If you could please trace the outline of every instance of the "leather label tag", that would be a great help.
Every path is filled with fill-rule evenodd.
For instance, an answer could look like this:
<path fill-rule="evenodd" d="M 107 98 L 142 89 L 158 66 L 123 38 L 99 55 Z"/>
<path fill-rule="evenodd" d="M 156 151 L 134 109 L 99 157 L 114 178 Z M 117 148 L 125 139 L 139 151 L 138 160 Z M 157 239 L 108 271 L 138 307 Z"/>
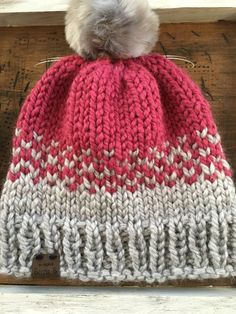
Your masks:
<path fill-rule="evenodd" d="M 53 253 L 55 254 L 40 254 L 34 257 L 32 267 L 32 277 L 35 278 L 60 278 L 60 258 L 58 252 Z"/>

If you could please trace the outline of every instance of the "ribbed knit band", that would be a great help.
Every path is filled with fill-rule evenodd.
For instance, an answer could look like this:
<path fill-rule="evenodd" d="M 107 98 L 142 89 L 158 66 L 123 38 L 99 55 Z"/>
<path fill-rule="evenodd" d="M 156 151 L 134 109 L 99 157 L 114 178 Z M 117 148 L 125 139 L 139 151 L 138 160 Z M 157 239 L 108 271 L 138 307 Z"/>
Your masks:
<path fill-rule="evenodd" d="M 59 252 L 61 276 L 89 281 L 134 281 L 161 282 L 171 279 L 196 278 L 216 278 L 236 275 L 236 196 L 230 168 L 223 152 L 219 136 L 207 102 L 203 98 L 199 90 L 182 71 L 164 57 L 153 55 L 136 59 L 121 61 L 100 60 L 88 63 L 76 56 L 64 58 L 47 71 L 26 100 L 19 117 L 13 143 L 13 155 L 0 203 L 0 272 L 20 276 L 30 276 L 33 257 L 38 254 Z"/>

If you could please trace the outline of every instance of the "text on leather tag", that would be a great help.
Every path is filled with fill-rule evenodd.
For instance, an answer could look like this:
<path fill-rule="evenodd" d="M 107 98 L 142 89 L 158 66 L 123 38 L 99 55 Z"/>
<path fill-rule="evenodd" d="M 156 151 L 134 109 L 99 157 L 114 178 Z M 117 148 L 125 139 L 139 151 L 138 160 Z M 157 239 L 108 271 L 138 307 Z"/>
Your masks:
<path fill-rule="evenodd" d="M 32 267 L 32 277 L 35 278 L 59 278 L 60 276 L 60 259 L 59 255 L 56 251 L 54 254 L 40 254 L 34 257 Z"/>

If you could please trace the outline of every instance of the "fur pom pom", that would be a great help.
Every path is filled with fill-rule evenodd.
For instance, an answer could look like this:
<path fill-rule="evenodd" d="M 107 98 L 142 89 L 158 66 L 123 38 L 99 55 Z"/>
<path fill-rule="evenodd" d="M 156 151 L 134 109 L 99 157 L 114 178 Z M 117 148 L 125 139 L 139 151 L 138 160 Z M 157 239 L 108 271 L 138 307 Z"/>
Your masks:
<path fill-rule="evenodd" d="M 101 56 L 109 56 L 113 58 L 124 58 L 137 57 L 149 53 L 153 48 L 158 38 L 159 21 L 158 17 L 150 8 L 147 0 L 71 0 L 69 6 L 66 16 L 66 29 L 65 27 L 66 38 L 71 48 L 83 57 L 95 59 Z"/>

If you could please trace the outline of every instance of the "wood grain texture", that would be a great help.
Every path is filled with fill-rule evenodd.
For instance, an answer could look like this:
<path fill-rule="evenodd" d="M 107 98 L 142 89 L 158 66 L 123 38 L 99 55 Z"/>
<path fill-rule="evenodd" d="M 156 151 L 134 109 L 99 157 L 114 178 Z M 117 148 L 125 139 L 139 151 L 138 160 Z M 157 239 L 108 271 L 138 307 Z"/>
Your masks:
<path fill-rule="evenodd" d="M 229 7 L 216 8 L 218 7 L 203 8 L 205 7 L 200 8 L 196 7 L 192 8 L 184 8 L 159 8 L 154 11 L 159 15 L 161 23 L 181 23 L 185 22 L 198 23 L 208 22 L 227 21 L 236 21 L 236 7 L 229 8 Z M 15 26 L 21 27 L 28 26 L 47 26 L 64 25 L 64 21 L 65 11 L 50 11 L 48 12 L 20 12 L 0 13 L 0 27 Z"/>
<path fill-rule="evenodd" d="M 65 11 L 68 6 L 69 0 L 55 0 L 51 1 L 45 0 L 38 1 L 32 0 L 0 0 L 0 12 L 6 13 L 13 12 L 44 12 Z M 227 7 L 229 8 L 236 7 L 235 0 L 227 0 L 227 2 L 223 0 L 195 0 L 193 3 L 188 0 L 148 0 L 150 7 L 153 9 L 162 8 L 160 9 L 173 8 L 222 8 Z"/>
<path fill-rule="evenodd" d="M 188 0 L 148 0 L 152 9 L 156 10 L 160 17 L 161 23 L 200 22 L 210 22 L 222 20 L 236 20 L 236 4 L 235 0 L 195 0 L 193 3 Z M 51 1 L 45 0 L 38 1 L 32 0 L 0 0 L 0 26 L 35 26 L 58 25 L 63 25 L 65 12 L 68 6 L 68 0 L 55 0 Z"/>
<path fill-rule="evenodd" d="M 122 293 L 89 295 L 85 293 L 72 294 L 68 293 L 60 294 L 35 293 L 23 294 L 4 293 L 0 294 L 0 299 L 1 312 L 5 314 L 10 314 L 15 313 L 20 314 L 31 313 L 29 314 L 41 313 L 46 313 L 57 314 L 61 313 L 78 314 L 99 314 L 110 313 L 112 306 L 112 313 L 115 314 L 133 313 L 138 314 L 151 314 L 158 313 L 167 314 L 171 313 L 180 314 L 185 313 L 190 314 L 205 314 L 207 310 L 207 314 L 235 314 L 236 298 L 229 296 L 216 296 L 212 297 L 196 296 L 191 297 L 191 302 L 189 296 L 184 295 L 180 296 L 160 296 L 157 290 L 156 295 L 128 294 Z"/>
<path fill-rule="evenodd" d="M 48 313 L 52 314 L 65 313 L 95 314 L 110 313 L 112 308 L 112 314 L 125 314 L 129 313 L 142 314 L 153 314 L 158 313 L 165 314 L 169 313 L 182 314 L 180 313 L 193 314 L 210 314 L 231 314 L 235 313 L 236 299 L 236 292 L 234 288 L 142 288 L 137 288 L 101 287 L 97 288 L 87 287 L 64 287 L 0 286 L 0 301 L 1 313 L 6 314 L 14 313 L 21 314 Z"/>
<path fill-rule="evenodd" d="M 190 65 L 178 61 L 179 65 L 187 70 L 195 82 L 200 85 L 205 96 L 209 100 L 223 140 L 225 150 L 234 170 L 236 170 L 236 55 L 236 23 L 228 22 L 220 22 L 209 24 L 170 24 L 162 25 L 160 41 L 157 45 L 156 51 L 163 54 L 172 54 L 186 56 L 197 65 L 193 70 Z M 27 94 L 49 65 L 45 64 L 36 67 L 35 65 L 43 59 L 62 56 L 72 53 L 65 41 L 63 26 L 51 27 L 13 28 L 0 28 L 0 182 L 3 183 L 9 163 L 12 136 L 17 116 Z M 9 277 L 0 276 L 0 283 L 9 284 L 15 283 L 20 284 L 73 285 L 85 285 L 79 281 L 53 280 L 33 280 L 29 279 L 21 280 Z M 232 279 L 222 280 L 192 281 L 180 281 L 170 282 L 164 285 L 186 286 L 207 285 L 227 285 L 236 286 L 236 280 Z M 86 285 L 94 285 L 92 282 Z M 132 283 L 124 285 L 135 285 Z"/>
<path fill-rule="evenodd" d="M 157 9 L 155 10 L 159 16 L 161 23 L 181 23 L 185 22 L 196 23 L 201 23 L 223 21 L 236 21 L 236 8 L 221 8 L 175 8 Z M 64 25 L 65 13 L 64 11 L 56 11 L 52 12 L 51 11 L 47 12 L 27 12 L 5 13 L 0 13 L 0 27 L 13 26 L 43 26 Z"/>

